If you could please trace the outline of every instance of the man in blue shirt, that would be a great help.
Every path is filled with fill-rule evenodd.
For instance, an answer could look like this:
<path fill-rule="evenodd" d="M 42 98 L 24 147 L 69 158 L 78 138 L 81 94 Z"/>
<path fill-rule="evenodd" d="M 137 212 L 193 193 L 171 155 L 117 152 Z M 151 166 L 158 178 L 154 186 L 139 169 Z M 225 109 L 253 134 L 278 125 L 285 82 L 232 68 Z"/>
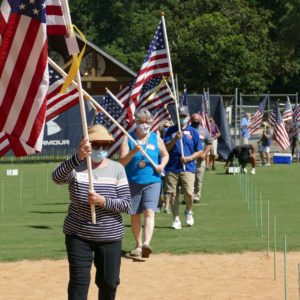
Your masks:
<path fill-rule="evenodd" d="M 195 159 L 199 157 L 202 153 L 203 146 L 200 140 L 198 131 L 196 129 L 189 125 L 189 115 L 187 107 L 183 106 L 179 108 L 179 116 L 181 128 L 181 132 L 178 131 L 178 125 L 169 128 L 164 139 L 166 147 L 169 152 L 169 161 L 165 168 L 166 172 L 165 181 L 165 192 L 171 194 L 172 214 L 173 212 L 174 221 L 171 228 L 177 229 L 181 229 L 181 224 L 179 216 L 178 187 L 180 185 L 183 191 L 186 205 L 186 209 L 185 213 L 187 226 L 193 226 L 194 220 L 192 211 L 196 165 Z M 182 154 L 181 142 L 182 140 L 183 152 Z"/>
<path fill-rule="evenodd" d="M 242 117 L 240 124 L 241 134 L 241 143 L 244 144 L 248 144 L 249 142 L 250 135 L 249 128 L 248 128 L 250 124 L 250 114 L 248 113 L 244 113 L 243 119 Z"/>

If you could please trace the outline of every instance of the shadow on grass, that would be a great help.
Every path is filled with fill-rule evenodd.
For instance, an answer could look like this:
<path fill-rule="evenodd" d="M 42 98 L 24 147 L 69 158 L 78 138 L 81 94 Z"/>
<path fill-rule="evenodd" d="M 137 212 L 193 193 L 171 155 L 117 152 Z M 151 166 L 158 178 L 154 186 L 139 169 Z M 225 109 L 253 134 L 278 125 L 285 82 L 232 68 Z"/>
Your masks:
<path fill-rule="evenodd" d="M 37 203 L 33 205 L 67 205 L 71 203 L 69 202 L 65 202 L 67 203 Z"/>
<path fill-rule="evenodd" d="M 42 225 L 34 225 L 32 226 L 28 226 L 26 227 L 37 229 L 53 229 L 51 227 Z"/>
<path fill-rule="evenodd" d="M 65 211 L 58 212 L 56 211 L 29 211 L 30 213 L 39 214 L 64 214 L 67 212 Z"/>

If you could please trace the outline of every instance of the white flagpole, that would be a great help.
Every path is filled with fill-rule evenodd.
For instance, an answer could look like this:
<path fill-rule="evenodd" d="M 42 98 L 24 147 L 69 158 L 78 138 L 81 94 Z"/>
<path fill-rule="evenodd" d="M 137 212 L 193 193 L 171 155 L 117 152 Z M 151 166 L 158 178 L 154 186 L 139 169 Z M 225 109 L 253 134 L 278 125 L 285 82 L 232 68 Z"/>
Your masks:
<path fill-rule="evenodd" d="M 126 130 L 108 113 L 95 99 L 84 90 L 82 90 L 83 93 L 86 97 L 91 103 L 94 108 L 96 108 L 102 112 L 120 129 L 134 144 L 134 145 L 138 145 L 138 144 Z M 62 76 L 65 78 L 67 75 L 52 59 L 48 57 L 48 61 L 51 66 Z M 142 148 L 141 151 L 145 157 L 149 160 L 153 167 L 157 166 L 149 156 Z M 121 103 L 120 101 L 115 95 L 110 92 L 110 95 L 113 95 L 112 99 L 116 99 Z M 72 84 L 76 86 L 78 86 L 76 82 L 72 80 Z"/>
<path fill-rule="evenodd" d="M 161 13 L 161 19 L 163 27 L 163 31 L 165 39 L 167 52 L 168 61 L 170 70 L 170 74 L 173 91 L 174 96 L 177 102 L 176 109 L 175 108 L 177 121 L 178 126 L 178 130 L 180 133 L 182 132 L 180 123 L 179 112 L 178 114 L 179 99 L 177 94 L 174 80 L 174 76 L 172 66 L 170 55 L 168 40 L 165 22 L 164 15 L 164 13 Z M 180 144 L 182 157 L 184 157 L 183 142 L 181 138 L 180 140 Z M 185 165 L 185 164 L 182 164 L 184 172 L 186 168 Z"/>
<path fill-rule="evenodd" d="M 86 115 L 83 96 L 80 71 L 78 69 L 77 73 L 76 78 L 78 90 L 81 115 L 83 132 L 84 139 L 88 139 L 88 133 Z M 74 37 L 74 33 L 72 28 L 72 24 L 70 12 L 68 2 L 67 0 L 62 0 L 64 1 L 61 1 L 63 9 L 64 15 L 65 15 L 69 33 L 70 37 L 72 38 Z M 92 170 L 91 158 L 89 155 L 86 159 L 87 163 L 88 173 L 89 183 L 89 187 L 90 191 L 94 191 L 93 183 Z M 91 204 L 91 211 L 92 223 L 96 225 L 96 217 L 95 206 Z M 77 54 L 73 54 L 73 58 L 74 60 L 74 56 Z"/>
<path fill-rule="evenodd" d="M 122 108 L 124 108 L 124 106 L 118 98 L 107 88 L 106 87 L 106 91 L 109 96 Z"/>

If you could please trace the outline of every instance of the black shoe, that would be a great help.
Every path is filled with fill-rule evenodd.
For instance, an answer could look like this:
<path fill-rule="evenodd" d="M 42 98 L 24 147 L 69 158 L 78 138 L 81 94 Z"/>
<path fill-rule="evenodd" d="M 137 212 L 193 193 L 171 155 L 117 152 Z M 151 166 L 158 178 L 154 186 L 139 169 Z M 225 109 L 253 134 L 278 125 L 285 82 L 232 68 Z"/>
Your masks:
<path fill-rule="evenodd" d="M 186 203 L 183 199 L 182 204 L 186 204 Z"/>
<path fill-rule="evenodd" d="M 212 170 L 216 170 L 215 166 L 212 166 Z"/>

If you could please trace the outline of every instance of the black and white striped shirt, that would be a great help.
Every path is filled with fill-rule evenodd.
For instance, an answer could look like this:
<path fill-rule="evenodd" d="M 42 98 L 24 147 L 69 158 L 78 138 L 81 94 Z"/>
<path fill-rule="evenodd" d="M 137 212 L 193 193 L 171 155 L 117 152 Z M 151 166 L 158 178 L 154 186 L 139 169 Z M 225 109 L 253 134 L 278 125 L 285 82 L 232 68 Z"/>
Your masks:
<path fill-rule="evenodd" d="M 122 219 L 121 213 L 129 213 L 131 206 L 131 198 L 125 170 L 121 164 L 115 161 L 109 160 L 108 165 L 99 169 L 93 169 L 93 175 L 94 191 L 99 194 L 105 197 L 106 203 L 104 208 L 95 207 L 96 215 L 96 224 L 92 224 L 91 213 L 91 208 L 87 200 L 89 188 L 88 172 L 86 166 L 75 153 L 72 157 L 61 164 L 52 172 L 53 181 L 59 184 L 69 183 L 69 194 L 71 202 L 69 206 L 68 213 L 65 219 L 63 233 L 70 235 L 76 235 L 85 239 L 97 241 L 113 241 L 122 239 L 124 232 L 124 225 Z"/>

